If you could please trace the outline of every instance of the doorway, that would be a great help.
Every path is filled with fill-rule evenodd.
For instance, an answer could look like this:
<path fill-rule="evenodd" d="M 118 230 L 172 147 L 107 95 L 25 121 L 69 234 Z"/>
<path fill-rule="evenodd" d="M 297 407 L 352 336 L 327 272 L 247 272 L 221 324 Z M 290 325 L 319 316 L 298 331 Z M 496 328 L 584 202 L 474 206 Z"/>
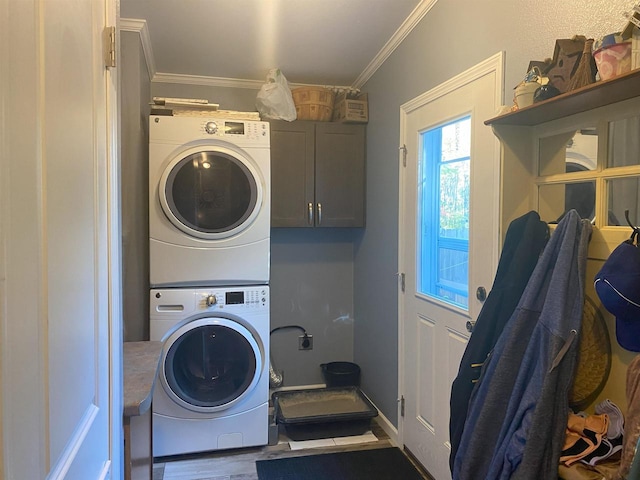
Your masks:
<path fill-rule="evenodd" d="M 401 275 L 399 303 L 400 406 L 399 439 L 436 479 L 449 479 L 449 401 L 451 388 L 473 324 L 480 311 L 497 266 L 499 239 L 499 177 L 500 153 L 498 141 L 484 121 L 495 115 L 503 96 L 503 53 L 500 53 L 403 105 L 401 109 L 401 141 L 403 156 L 400 166 L 399 264 Z"/>

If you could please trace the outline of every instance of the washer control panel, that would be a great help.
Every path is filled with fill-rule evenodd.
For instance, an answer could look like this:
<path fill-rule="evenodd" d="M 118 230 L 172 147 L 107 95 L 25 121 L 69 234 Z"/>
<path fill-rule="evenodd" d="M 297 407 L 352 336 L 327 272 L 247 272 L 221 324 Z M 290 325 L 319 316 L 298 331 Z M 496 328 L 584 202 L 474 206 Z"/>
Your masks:
<path fill-rule="evenodd" d="M 191 321 L 205 318 L 217 318 L 243 322 L 254 327 L 265 343 L 268 339 L 269 331 L 270 302 L 269 297 L 270 287 L 266 285 L 252 285 L 250 286 L 239 286 L 153 289 L 150 292 L 150 339 L 155 340 L 163 340 L 171 332 L 180 326 Z"/>
<path fill-rule="evenodd" d="M 246 308 L 267 306 L 268 300 L 268 287 L 265 286 L 261 287 L 243 287 L 236 289 L 216 289 L 208 290 L 204 289 L 197 292 L 198 309 L 203 309 L 207 310 L 216 309 L 230 309 L 235 307 Z"/>

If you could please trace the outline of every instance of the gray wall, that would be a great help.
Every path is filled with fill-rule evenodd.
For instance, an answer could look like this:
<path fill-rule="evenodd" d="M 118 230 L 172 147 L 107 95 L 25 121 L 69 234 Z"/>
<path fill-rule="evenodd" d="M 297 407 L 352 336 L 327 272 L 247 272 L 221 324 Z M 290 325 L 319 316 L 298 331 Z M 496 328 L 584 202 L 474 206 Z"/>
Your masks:
<path fill-rule="evenodd" d="M 396 278 L 398 247 L 398 158 L 400 106 L 410 100 L 500 51 L 506 51 L 505 103 L 512 104 L 512 90 L 523 77 L 530 60 L 542 60 L 552 56 L 556 38 L 569 38 L 576 34 L 595 37 L 621 29 L 626 24 L 620 12 L 630 9 L 634 2 L 630 0 L 579 0 L 568 2 L 552 0 L 523 1 L 507 0 L 439 0 L 428 14 L 361 89 L 369 94 L 370 119 L 367 131 L 367 228 L 358 236 L 355 246 L 354 284 L 355 288 L 354 359 L 363 369 L 362 387 L 381 411 L 394 425 L 398 425 L 397 410 L 398 375 L 397 284 Z"/>
<path fill-rule="evenodd" d="M 309 385 L 323 383 L 320 364 L 333 361 L 353 361 L 353 232 L 349 229 L 300 229 L 280 228 L 271 231 L 271 328 L 288 325 L 300 325 L 313 336 L 314 348 L 309 351 L 298 351 L 298 336 L 302 333 L 297 330 L 278 330 L 271 335 L 271 348 L 274 367 L 284 372 L 284 386 Z"/>
<path fill-rule="evenodd" d="M 152 82 L 151 93 L 153 97 L 169 97 L 206 99 L 211 103 L 215 103 L 219 104 L 219 108 L 225 110 L 250 111 L 256 111 L 255 100 L 259 89 L 238 88 L 216 87 L 210 86 Z"/>
<path fill-rule="evenodd" d="M 148 259 L 148 119 L 150 92 L 150 80 L 138 33 L 128 32 L 121 32 L 121 161 L 122 243 L 123 267 L 123 320 L 125 341 L 140 341 L 149 339 Z"/>

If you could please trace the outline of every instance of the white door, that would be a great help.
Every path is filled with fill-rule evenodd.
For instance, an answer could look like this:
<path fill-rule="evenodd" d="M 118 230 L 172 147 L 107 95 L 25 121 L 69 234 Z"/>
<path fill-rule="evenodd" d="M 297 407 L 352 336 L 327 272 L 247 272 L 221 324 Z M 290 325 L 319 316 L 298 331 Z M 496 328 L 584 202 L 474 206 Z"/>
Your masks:
<path fill-rule="evenodd" d="M 400 391 L 404 406 L 400 422 L 400 440 L 437 480 L 449 479 L 449 403 L 451 387 L 468 339 L 467 322 L 475 320 L 483 304 L 475 295 L 479 287 L 490 288 L 498 261 L 499 217 L 499 145 L 491 130 L 483 121 L 494 116 L 502 97 L 502 55 L 499 54 L 401 107 L 401 136 L 406 166 L 401 161 L 400 186 L 399 264 L 403 277 L 400 298 Z"/>
<path fill-rule="evenodd" d="M 0 350 L 2 369 L 0 375 L 0 477 L 9 480 L 36 479 L 88 479 L 121 478 L 122 414 L 120 360 L 121 347 L 118 186 L 115 116 L 116 75 L 105 68 L 103 57 L 103 30 L 108 19 L 115 26 L 115 4 L 109 0 L 1 0 L 0 5 L 0 42 L 2 102 L 0 156 Z"/>

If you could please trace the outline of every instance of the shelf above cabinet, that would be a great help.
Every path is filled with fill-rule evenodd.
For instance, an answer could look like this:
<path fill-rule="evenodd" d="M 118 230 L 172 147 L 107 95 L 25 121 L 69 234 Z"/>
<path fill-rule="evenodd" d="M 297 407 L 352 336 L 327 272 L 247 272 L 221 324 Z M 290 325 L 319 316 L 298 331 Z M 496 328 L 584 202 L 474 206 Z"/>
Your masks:
<path fill-rule="evenodd" d="M 592 84 L 512 112 L 495 117 L 485 121 L 485 125 L 506 125 L 533 126 L 629 99 L 640 95 L 640 68 L 626 74 Z"/>

